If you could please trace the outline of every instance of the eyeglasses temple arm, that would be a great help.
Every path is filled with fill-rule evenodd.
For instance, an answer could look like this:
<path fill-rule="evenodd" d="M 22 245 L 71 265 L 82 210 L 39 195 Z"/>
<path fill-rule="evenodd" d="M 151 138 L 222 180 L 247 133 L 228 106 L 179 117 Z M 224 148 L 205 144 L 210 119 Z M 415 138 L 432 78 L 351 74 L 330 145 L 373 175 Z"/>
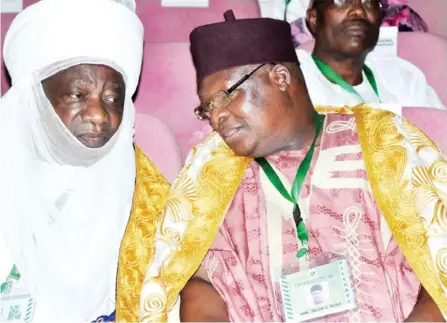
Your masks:
<path fill-rule="evenodd" d="M 237 88 L 250 77 L 258 70 L 265 65 L 267 64 L 265 63 L 258 66 L 258 67 L 248 74 L 246 75 L 242 78 L 240 80 L 227 90 L 225 91 L 228 96 L 230 94 Z"/>

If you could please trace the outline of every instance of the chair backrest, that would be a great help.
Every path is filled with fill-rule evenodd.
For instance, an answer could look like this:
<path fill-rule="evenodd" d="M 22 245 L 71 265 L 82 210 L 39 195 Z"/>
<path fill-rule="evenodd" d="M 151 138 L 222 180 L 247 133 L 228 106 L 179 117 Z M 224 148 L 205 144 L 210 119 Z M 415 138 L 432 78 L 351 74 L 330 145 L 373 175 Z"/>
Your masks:
<path fill-rule="evenodd" d="M 195 143 L 191 141 L 194 132 L 198 130 L 203 124 L 193 115 L 193 110 L 199 101 L 196 92 L 196 83 L 194 66 L 191 61 L 189 50 L 189 43 L 166 43 L 148 42 L 145 46 L 143 69 L 141 77 L 140 86 L 135 102 L 138 112 L 142 114 L 145 113 L 153 115 L 167 123 L 174 131 L 181 145 L 184 156 L 186 156 L 187 152 Z"/>
<path fill-rule="evenodd" d="M 418 13 L 427 24 L 429 33 L 435 35 L 442 37 L 447 39 L 447 21 L 446 17 L 447 13 L 447 0 L 408 0 L 408 5 Z"/>
<path fill-rule="evenodd" d="M 404 107 L 402 113 L 403 111 L 403 116 L 420 129 L 441 149 L 441 151 L 447 154 L 447 110 L 443 110 L 431 108 L 415 107 Z"/>
<path fill-rule="evenodd" d="M 189 33 L 196 27 L 201 25 L 219 22 L 223 21 L 223 13 L 229 9 L 233 9 L 237 19 L 259 17 L 260 15 L 257 0 L 209 0 L 209 6 L 204 8 L 184 7 L 163 7 L 161 4 L 162 0 L 137 0 L 137 13 L 144 25 L 145 29 L 145 41 L 150 42 L 189 42 Z M 180 3 L 183 1 L 176 1 Z"/>
<path fill-rule="evenodd" d="M 447 106 L 447 59 L 447 40 L 437 36 L 426 33 L 418 32 L 403 32 L 398 34 L 398 55 L 402 58 L 412 63 L 422 70 L 426 77 L 429 84 L 432 86 L 439 96 L 444 105 Z M 300 46 L 299 48 L 311 52 L 314 46 L 314 41 L 311 41 Z M 415 50 L 417 49 L 430 49 L 428 50 Z"/>
<path fill-rule="evenodd" d="M 444 105 L 447 106 L 447 50 L 447 40 L 441 37 L 421 32 L 411 32 L 409 33 L 399 33 L 398 44 L 398 55 L 404 59 L 412 63 L 421 69 L 424 73 L 428 82 L 434 89 L 440 97 Z M 424 49 L 430 49 L 428 50 L 415 50 L 415 48 Z"/>
<path fill-rule="evenodd" d="M 160 120 L 150 115 L 137 113 L 135 125 L 135 142 L 151 160 L 171 183 L 177 176 L 182 166 L 182 157 L 179 144 L 172 130 L 164 123 Z"/>

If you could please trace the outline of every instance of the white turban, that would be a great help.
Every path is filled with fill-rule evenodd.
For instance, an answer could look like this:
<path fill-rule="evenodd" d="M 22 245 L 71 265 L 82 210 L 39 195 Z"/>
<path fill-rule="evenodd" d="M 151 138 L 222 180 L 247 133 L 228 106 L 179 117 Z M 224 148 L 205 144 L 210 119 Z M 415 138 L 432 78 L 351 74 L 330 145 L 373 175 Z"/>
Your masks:
<path fill-rule="evenodd" d="M 134 0 L 41 0 L 23 11 L 16 17 L 6 35 L 4 47 L 5 62 L 11 76 L 13 85 L 0 101 L 0 238 L 8 248 L 11 265 L 15 263 L 21 275 L 19 283 L 36 300 L 35 320 L 45 322 L 62 321 L 84 322 L 112 312 L 114 308 L 116 271 L 120 243 L 129 217 L 135 182 L 135 158 L 133 146 L 134 106 L 131 98 L 138 84 L 143 54 L 143 26 L 136 14 Z M 44 93 L 41 81 L 58 72 L 78 64 L 97 64 L 110 66 L 122 74 L 126 85 L 126 97 L 122 122 L 117 132 L 104 147 L 93 149 L 82 145 L 68 130 L 57 115 Z M 9 255 L 0 255 L 2 263 Z"/>
<path fill-rule="evenodd" d="M 21 12 L 12 23 L 6 35 L 4 43 L 4 60 L 14 85 L 29 77 L 32 72 L 36 72 L 54 63 L 77 57 L 96 58 L 106 59 L 115 62 L 125 74 L 126 90 L 133 94 L 137 86 L 140 73 L 143 51 L 143 25 L 134 12 L 125 9 L 122 4 L 109 0 L 41 0 Z"/>

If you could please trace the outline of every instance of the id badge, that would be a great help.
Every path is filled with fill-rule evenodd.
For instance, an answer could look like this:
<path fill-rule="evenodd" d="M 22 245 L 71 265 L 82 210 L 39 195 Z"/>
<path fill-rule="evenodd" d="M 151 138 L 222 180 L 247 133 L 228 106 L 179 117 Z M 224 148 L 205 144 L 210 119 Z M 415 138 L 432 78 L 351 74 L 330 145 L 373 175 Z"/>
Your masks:
<path fill-rule="evenodd" d="M 283 302 L 284 311 L 287 322 L 300 322 L 320 317 L 352 310 L 357 307 L 352 282 L 349 273 L 346 259 L 340 259 L 333 262 L 329 263 L 306 270 L 283 276 L 280 282 L 281 293 Z"/>
<path fill-rule="evenodd" d="M 11 295 L 0 295 L 0 322 L 19 322 L 28 323 L 32 322 L 33 317 L 34 313 L 34 302 L 29 294 L 17 295 L 9 294 Z"/>

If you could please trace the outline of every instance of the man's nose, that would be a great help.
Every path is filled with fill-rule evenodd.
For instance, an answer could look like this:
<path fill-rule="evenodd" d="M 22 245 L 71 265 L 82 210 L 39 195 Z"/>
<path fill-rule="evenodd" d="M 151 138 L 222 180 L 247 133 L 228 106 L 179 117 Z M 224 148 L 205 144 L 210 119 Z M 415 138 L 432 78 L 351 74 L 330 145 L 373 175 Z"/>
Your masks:
<path fill-rule="evenodd" d="M 228 117 L 230 113 L 225 107 L 221 107 L 223 108 L 215 108 L 211 110 L 211 119 L 210 117 L 211 124 L 215 131 L 219 130 L 220 124 L 224 122 Z"/>
<path fill-rule="evenodd" d="M 87 107 L 83 110 L 82 115 L 82 119 L 87 123 L 92 123 L 96 125 L 101 125 L 109 122 L 109 117 L 107 112 L 103 105 L 102 101 L 98 98 L 90 98 L 87 103 Z"/>
<path fill-rule="evenodd" d="M 354 0 L 350 8 L 350 14 L 353 14 L 359 17 L 365 18 L 367 17 L 366 8 L 365 10 L 363 3 L 362 5 L 362 0 Z"/>

